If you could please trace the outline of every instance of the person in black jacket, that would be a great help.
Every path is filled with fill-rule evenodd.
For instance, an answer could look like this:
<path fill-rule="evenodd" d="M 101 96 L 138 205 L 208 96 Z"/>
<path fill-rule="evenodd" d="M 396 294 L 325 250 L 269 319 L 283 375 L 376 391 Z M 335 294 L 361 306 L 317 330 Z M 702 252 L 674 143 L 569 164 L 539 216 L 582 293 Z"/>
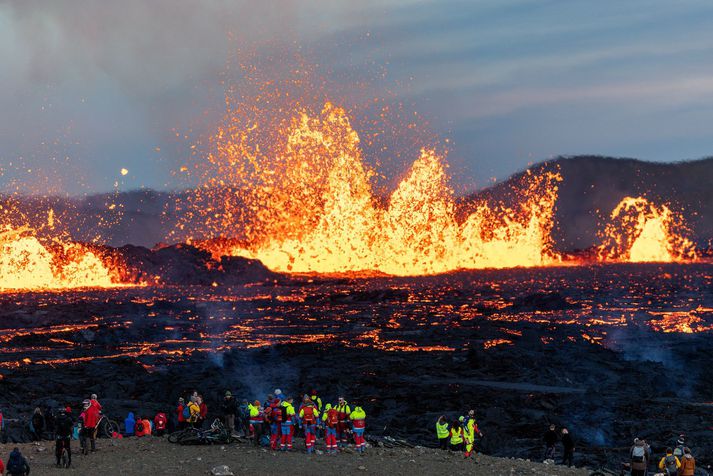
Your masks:
<path fill-rule="evenodd" d="M 56 444 L 55 453 L 57 466 L 61 465 L 62 450 L 66 448 L 68 457 L 67 467 L 71 466 L 71 438 L 73 426 L 73 422 L 71 417 L 64 408 L 61 408 L 55 420 L 55 436 Z"/>
<path fill-rule="evenodd" d="M 558 440 L 558 436 L 555 430 L 555 426 L 553 423 L 545 433 L 543 438 L 545 443 L 545 460 L 555 458 L 555 447 Z"/>
<path fill-rule="evenodd" d="M 563 428 L 561 432 L 561 439 L 563 446 L 563 456 L 562 465 L 568 464 L 566 465 L 570 468 L 573 464 L 574 441 L 567 428 Z"/>
<path fill-rule="evenodd" d="M 32 437 L 33 441 L 41 441 L 42 439 L 45 423 L 44 415 L 42 413 L 41 409 L 38 407 L 35 409 L 31 419 L 32 425 Z"/>
<path fill-rule="evenodd" d="M 226 428 L 231 436 L 234 433 L 235 427 L 236 401 L 229 390 L 225 392 L 224 399 L 221 404 L 221 409 L 223 416 L 223 418 Z"/>

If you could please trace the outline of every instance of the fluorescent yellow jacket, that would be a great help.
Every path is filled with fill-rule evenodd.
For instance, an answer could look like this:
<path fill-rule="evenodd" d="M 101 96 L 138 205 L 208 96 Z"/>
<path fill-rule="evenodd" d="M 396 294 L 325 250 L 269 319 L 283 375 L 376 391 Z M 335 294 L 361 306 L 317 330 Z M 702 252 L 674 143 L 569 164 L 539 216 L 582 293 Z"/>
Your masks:
<path fill-rule="evenodd" d="M 188 422 L 193 423 L 197 421 L 200 415 L 200 409 L 199 405 L 192 401 L 187 404 L 189 409 L 189 415 Z"/>
<path fill-rule="evenodd" d="M 437 437 L 440 439 L 447 438 L 449 435 L 449 426 L 447 422 L 442 423 L 442 424 L 437 421 L 436 423 L 436 427 Z"/>
<path fill-rule="evenodd" d="M 326 422 L 327 420 L 328 412 L 332 407 L 331 403 L 327 403 L 322 414 L 322 418 L 321 416 L 322 421 Z"/>
<path fill-rule="evenodd" d="M 463 429 L 458 427 L 458 431 L 451 427 L 450 434 L 450 443 L 454 445 L 460 444 L 463 443 Z"/>
<path fill-rule="evenodd" d="M 295 411 L 293 405 L 286 401 L 282 401 L 282 406 L 285 410 L 285 416 L 288 418 L 295 416 Z"/>
<path fill-rule="evenodd" d="M 351 411 L 349 418 L 352 420 L 361 420 L 365 419 L 366 415 L 364 410 L 361 407 L 357 406 Z"/>
<path fill-rule="evenodd" d="M 254 418 L 259 416 L 259 408 L 255 406 L 252 404 L 248 404 L 249 416 Z"/>

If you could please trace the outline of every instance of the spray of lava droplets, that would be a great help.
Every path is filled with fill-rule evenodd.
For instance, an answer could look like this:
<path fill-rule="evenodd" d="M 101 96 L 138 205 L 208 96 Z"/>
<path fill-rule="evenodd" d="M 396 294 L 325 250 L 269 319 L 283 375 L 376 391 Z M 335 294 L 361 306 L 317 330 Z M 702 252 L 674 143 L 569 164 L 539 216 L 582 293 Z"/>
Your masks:
<path fill-rule="evenodd" d="M 667 205 L 657 205 L 642 197 L 625 197 L 612 211 L 609 222 L 603 231 L 603 242 L 598 251 L 600 260 L 609 261 L 650 262 L 681 262 L 694 260 L 696 256 L 695 244 L 686 236 L 687 228 L 682 217 L 674 213 Z"/>
<path fill-rule="evenodd" d="M 528 174 L 529 181 L 520 192 L 521 202 L 516 208 L 482 203 L 462 221 L 456 221 L 456 205 L 442 156 L 425 147 L 388 198 L 373 193 L 374 172 L 364 159 L 359 138 L 346 111 L 326 100 L 316 114 L 292 94 L 281 92 L 273 82 L 266 82 L 256 97 L 241 96 L 237 101 L 227 100 L 227 114 L 222 126 L 212 138 L 210 152 L 196 167 L 200 184 L 190 196 L 179 229 L 194 243 L 218 256 L 231 255 L 258 259 L 274 271 L 301 273 L 379 272 L 394 275 L 419 275 L 488 267 L 543 266 L 559 263 L 561 258 L 552 251 L 550 234 L 560 178 L 559 173 Z M 199 223 L 203 230 L 193 235 Z"/>

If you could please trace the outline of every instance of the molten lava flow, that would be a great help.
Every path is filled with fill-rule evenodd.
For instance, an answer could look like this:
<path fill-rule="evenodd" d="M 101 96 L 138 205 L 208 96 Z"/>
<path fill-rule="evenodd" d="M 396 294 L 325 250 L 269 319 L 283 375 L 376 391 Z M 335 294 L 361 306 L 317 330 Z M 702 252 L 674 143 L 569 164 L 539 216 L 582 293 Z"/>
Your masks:
<path fill-rule="evenodd" d="M 599 259 L 606 260 L 637 262 L 666 262 L 689 261 L 696 258 L 695 244 L 685 236 L 686 227 L 682 217 L 674 213 L 665 205 L 658 206 L 643 197 L 625 197 L 611 213 L 611 221 L 604 230 L 604 240 L 598 251 Z"/>
<path fill-rule="evenodd" d="M 343 109 L 327 103 L 316 118 L 303 111 L 282 132 L 283 146 L 272 145 L 271 155 L 267 156 L 254 144 L 257 125 L 242 130 L 222 129 L 215 138 L 217 153 L 209 157 L 208 165 L 220 172 L 220 183 L 211 177 L 198 192 L 204 216 L 213 224 L 212 237 L 233 237 L 233 240 L 208 240 L 197 243 L 217 255 L 236 255 L 258 259 L 271 269 L 284 272 L 338 273 L 364 271 L 401 275 L 435 274 L 463 268 L 472 269 L 489 267 L 540 266 L 558 262 L 558 256 L 552 252 L 550 236 L 559 175 L 552 173 L 529 177 L 531 181 L 521 195 L 521 206 L 515 209 L 483 203 L 460 225 L 456 220 L 456 206 L 443 161 L 433 150 L 425 149 L 383 205 L 372 191 L 371 180 L 375 173 L 364 163 L 357 134 Z M 222 191 L 206 206 L 205 195 L 217 187 Z M 246 230 L 237 230 L 236 216 L 241 216 Z M 241 186 L 247 180 L 253 187 Z M 244 239 L 234 239 L 239 233 Z"/>
<path fill-rule="evenodd" d="M 117 281 L 98 256 L 92 251 L 80 244 L 57 242 L 47 245 L 43 244 L 32 232 L 29 228 L 14 228 L 0 228 L 0 291 L 17 290 L 60 289 L 86 287 L 110 287 L 117 286 Z"/>

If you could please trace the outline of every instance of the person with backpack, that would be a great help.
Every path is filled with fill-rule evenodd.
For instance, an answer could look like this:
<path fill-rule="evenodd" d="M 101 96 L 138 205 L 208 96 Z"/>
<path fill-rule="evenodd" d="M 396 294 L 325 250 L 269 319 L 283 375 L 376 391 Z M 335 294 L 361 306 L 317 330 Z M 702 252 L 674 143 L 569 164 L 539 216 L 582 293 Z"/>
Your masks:
<path fill-rule="evenodd" d="M 352 423 L 352 427 L 353 431 L 356 450 L 361 453 L 364 453 L 366 447 L 366 443 L 364 437 L 366 412 L 357 404 L 352 410 L 349 417 Z"/>
<path fill-rule="evenodd" d="M 447 450 L 448 448 L 450 434 L 449 429 L 449 424 L 445 416 L 441 415 L 438 419 L 436 423 L 436 433 L 439 444 L 439 448 L 442 450 Z"/>
<path fill-rule="evenodd" d="M 475 412 L 471 409 L 468 414 L 463 423 L 464 435 L 466 449 L 465 456 L 466 458 L 470 457 L 474 447 L 475 441 L 475 436 L 477 435 L 482 438 L 482 433 L 478 427 L 475 418 Z"/>
<path fill-rule="evenodd" d="M 662 457 L 658 465 L 658 468 L 663 471 L 666 476 L 677 476 L 679 467 L 680 468 L 681 465 L 680 461 L 677 457 L 673 455 L 673 448 L 666 448 L 666 455 Z"/>
<path fill-rule="evenodd" d="M 230 390 L 226 390 L 223 400 L 221 404 L 221 412 L 223 416 L 223 421 L 228 432 L 231 436 L 234 432 L 235 428 L 235 419 L 236 411 L 237 407 L 236 402 Z"/>
<path fill-rule="evenodd" d="M 255 446 L 259 446 L 263 433 L 263 423 L 264 419 L 263 410 L 259 400 L 255 400 L 252 404 L 249 404 L 248 408 L 250 416 L 249 418 L 249 422 L 251 430 L 251 434 L 253 435 L 253 442 Z"/>
<path fill-rule="evenodd" d="M 573 464 L 573 453 L 575 448 L 573 439 L 567 428 L 563 428 L 561 432 L 561 439 L 563 447 L 563 454 L 562 465 L 566 465 L 570 468 Z"/>
<path fill-rule="evenodd" d="M 649 455 L 645 441 L 638 438 L 635 438 L 634 444 L 630 450 L 631 476 L 646 476 L 649 460 Z"/>
<path fill-rule="evenodd" d="M 198 398 L 196 395 L 192 395 L 188 403 L 183 410 L 183 415 L 185 419 L 186 424 L 194 427 L 198 427 L 198 423 L 200 416 L 200 408 L 197 402 Z"/>
<path fill-rule="evenodd" d="M 27 461 L 20 451 L 19 448 L 15 447 L 8 458 L 6 468 L 5 468 L 7 476 L 26 476 L 30 474 L 30 467 Z"/>
<path fill-rule="evenodd" d="M 682 458 L 680 459 L 681 465 L 678 471 L 678 476 L 694 476 L 695 472 L 696 465 L 695 458 L 692 456 L 690 448 L 684 446 L 684 453 Z"/>
<path fill-rule="evenodd" d="M 295 415 L 295 410 L 293 406 L 293 397 L 287 397 L 281 404 L 282 411 L 281 436 L 281 451 L 291 451 L 292 449 L 293 431 Z"/>
<path fill-rule="evenodd" d="M 323 406 L 321 398 L 318 395 L 318 393 L 316 389 L 312 389 L 310 393 L 310 399 L 313 401 L 318 412 L 321 413 L 322 411 Z"/>
<path fill-rule="evenodd" d="M 244 437 L 247 438 L 250 436 L 250 427 L 249 420 L 250 416 L 249 405 L 247 399 L 243 399 L 238 409 L 238 418 Z M 270 405 L 272 406 L 272 402 Z"/>
<path fill-rule="evenodd" d="M 179 397 L 178 404 L 176 408 L 176 412 L 178 425 L 178 430 L 183 430 L 187 424 L 187 420 L 184 415 L 184 410 L 186 406 L 185 402 L 183 397 Z"/>
<path fill-rule="evenodd" d="M 544 460 L 554 460 L 556 452 L 556 445 L 558 440 L 558 436 L 555 430 L 556 428 L 554 424 L 551 424 L 548 429 L 545 433 L 543 437 L 545 444 L 545 449 Z"/>
<path fill-rule="evenodd" d="M 299 416 L 302 422 L 304 428 L 305 444 L 307 453 L 313 453 L 316 440 L 316 424 L 319 417 L 319 412 L 316 407 L 314 402 L 310 399 L 308 399 L 301 408 L 299 412 Z"/>
<path fill-rule="evenodd" d="M 281 442 L 281 434 L 280 429 L 282 424 L 283 418 L 283 410 L 281 406 L 272 404 L 267 408 L 269 409 L 270 429 L 270 446 L 272 450 L 277 450 L 278 446 Z"/>
<path fill-rule="evenodd" d="M 36 407 L 33 414 L 31 418 L 31 425 L 32 441 L 41 441 L 43 438 L 43 433 L 45 425 L 45 420 L 40 407 Z"/>
<path fill-rule="evenodd" d="M 168 423 L 168 419 L 165 413 L 159 411 L 154 418 L 154 429 L 153 434 L 158 437 L 162 436 L 166 431 Z"/>
<path fill-rule="evenodd" d="M 55 448 L 56 464 L 59 468 L 61 464 L 62 451 L 66 449 L 68 458 L 67 467 L 71 466 L 71 440 L 73 428 L 73 422 L 71 416 L 66 411 L 66 409 L 60 407 L 59 412 L 54 422 L 56 447 Z"/>
<path fill-rule="evenodd" d="M 676 444 L 676 445 L 673 450 L 673 455 L 679 458 L 679 460 L 683 457 L 684 453 L 685 441 L 685 435 L 681 434 L 678 438 Z"/>
<path fill-rule="evenodd" d="M 349 406 L 344 397 L 339 397 L 337 406 L 336 406 L 339 422 L 337 426 L 337 438 L 339 447 L 346 447 L 348 443 L 349 416 L 351 412 L 350 406 Z"/>
<path fill-rule="evenodd" d="M 325 410 L 323 413 L 322 419 L 324 423 L 325 431 L 325 440 L 326 448 L 328 453 L 336 454 L 338 450 L 337 437 L 338 415 L 337 409 L 332 407 L 331 403 L 326 403 Z"/>

